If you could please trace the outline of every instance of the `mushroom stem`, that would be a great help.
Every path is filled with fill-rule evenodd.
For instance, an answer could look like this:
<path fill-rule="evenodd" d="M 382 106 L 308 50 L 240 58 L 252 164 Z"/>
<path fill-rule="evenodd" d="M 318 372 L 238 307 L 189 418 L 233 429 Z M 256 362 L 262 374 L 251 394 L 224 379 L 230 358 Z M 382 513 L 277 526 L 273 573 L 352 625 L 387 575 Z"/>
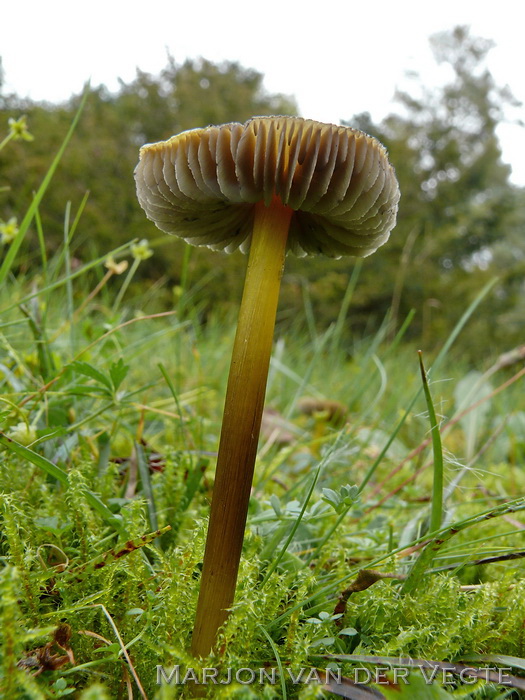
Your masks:
<path fill-rule="evenodd" d="M 292 210 L 275 197 L 268 207 L 262 202 L 255 205 L 255 218 L 245 282 L 231 362 L 222 426 L 198 603 L 192 641 L 192 651 L 195 656 L 207 657 L 214 646 L 219 628 L 224 624 L 233 603 L 245 528 L 259 435 L 271 352 L 280 284 L 283 271 L 287 240 Z"/>

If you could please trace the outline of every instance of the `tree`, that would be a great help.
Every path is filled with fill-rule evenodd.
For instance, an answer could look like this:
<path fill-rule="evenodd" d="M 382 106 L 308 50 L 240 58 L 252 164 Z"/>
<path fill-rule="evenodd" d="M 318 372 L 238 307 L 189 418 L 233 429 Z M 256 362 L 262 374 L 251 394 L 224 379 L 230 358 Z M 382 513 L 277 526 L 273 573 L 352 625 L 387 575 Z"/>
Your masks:
<path fill-rule="evenodd" d="M 398 92 L 396 96 L 402 111 L 390 115 L 377 126 L 372 123 L 368 114 L 360 114 L 351 123 L 372 133 L 387 145 L 398 175 L 402 193 L 398 223 L 390 241 L 378 254 L 365 262 L 366 271 L 360 291 L 362 313 L 383 316 L 390 308 L 395 320 L 405 317 L 410 308 L 416 307 L 419 319 L 413 326 L 413 332 L 421 337 L 433 308 L 432 338 L 445 334 L 492 271 L 494 260 L 494 247 L 509 239 L 509 226 L 517 207 L 519 191 L 509 183 L 510 168 L 502 162 L 496 127 L 504 117 L 506 105 L 517 104 L 507 88 L 499 88 L 483 62 L 493 42 L 471 36 L 467 27 L 457 27 L 452 31 L 432 36 L 431 43 L 437 62 L 448 64 L 452 70 L 452 80 L 440 89 L 429 89 L 416 80 L 416 90 Z M 494 336 L 487 324 L 486 333 Z"/>
<path fill-rule="evenodd" d="M 63 240 L 63 222 L 66 203 L 71 200 L 73 212 L 80 204 L 87 190 L 90 194 L 75 238 L 76 254 L 81 257 L 91 257 L 94 247 L 99 250 L 109 250 L 133 238 L 160 237 L 159 233 L 145 218 L 136 200 L 133 171 L 138 159 L 138 150 L 143 143 L 165 139 L 182 130 L 206 125 L 210 122 L 244 121 L 254 114 L 296 113 L 297 108 L 292 98 L 265 92 L 263 85 L 263 75 L 252 69 L 245 69 L 237 63 L 214 64 L 207 60 L 187 61 L 180 67 L 171 59 L 158 77 L 139 70 L 130 84 L 121 83 L 119 91 L 114 95 L 102 86 L 91 88 L 77 129 L 48 191 L 42 211 L 46 240 L 53 249 Z M 13 148 L 0 153 L 0 173 L 12 185 L 0 201 L 1 217 L 23 214 L 69 126 L 80 102 L 80 96 L 73 97 L 67 104 L 55 105 L 34 103 L 11 96 L 1 113 L 5 119 L 21 112 L 26 113 L 35 140 L 30 151 Z M 162 253 L 149 264 L 157 277 L 165 271 L 174 276 L 183 246 L 172 237 Z M 216 267 L 216 258 L 210 267 Z"/>

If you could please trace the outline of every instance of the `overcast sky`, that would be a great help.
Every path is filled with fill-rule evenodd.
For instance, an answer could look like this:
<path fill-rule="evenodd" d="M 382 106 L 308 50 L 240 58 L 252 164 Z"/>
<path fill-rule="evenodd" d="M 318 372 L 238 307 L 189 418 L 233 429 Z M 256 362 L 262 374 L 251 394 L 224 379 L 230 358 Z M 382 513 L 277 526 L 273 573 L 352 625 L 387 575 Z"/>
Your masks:
<path fill-rule="evenodd" d="M 136 67 L 155 74 L 165 67 L 168 51 L 179 64 L 186 58 L 204 57 L 213 61 L 235 60 L 264 74 L 267 90 L 295 95 L 303 116 L 336 123 L 359 112 L 369 111 L 377 121 L 393 109 L 392 97 L 397 86 L 406 85 L 405 71 L 418 71 L 430 86 L 446 79 L 447 74 L 433 63 L 427 39 L 434 32 L 450 29 L 459 24 L 469 24 L 473 34 L 493 39 L 498 46 L 489 54 L 488 65 L 498 84 L 510 86 L 516 97 L 525 103 L 523 16 L 523 0 L 498 0 L 495 4 L 478 0 L 443 0 L 431 4 L 416 0 L 376 0 L 373 4 L 351 0 L 244 0 L 214 0 L 93 0 L 83 3 L 66 0 L 4 0 L 0 16 L 2 27 L 0 50 L 5 76 L 4 90 L 37 99 L 60 101 L 81 90 L 86 80 L 117 90 L 119 77 L 128 82 L 134 78 Z M 525 129 L 509 125 L 499 129 L 505 160 L 513 166 L 513 181 L 525 186 Z M 525 119 L 525 109 L 515 110 L 509 117 Z"/>

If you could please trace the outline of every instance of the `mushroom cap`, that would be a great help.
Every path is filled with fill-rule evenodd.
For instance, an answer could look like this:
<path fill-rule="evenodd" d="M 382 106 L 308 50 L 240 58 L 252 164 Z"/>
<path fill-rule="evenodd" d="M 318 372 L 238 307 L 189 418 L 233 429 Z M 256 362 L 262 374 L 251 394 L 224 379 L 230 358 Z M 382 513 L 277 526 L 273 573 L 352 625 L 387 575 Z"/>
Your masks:
<path fill-rule="evenodd" d="M 386 241 L 395 224 L 399 198 L 399 186 L 385 148 L 373 137 L 354 129 L 300 118 L 280 117 L 254 117 L 244 124 L 234 123 L 185 131 L 166 141 L 142 146 L 135 173 L 138 199 L 146 214 L 162 231 L 179 236 L 189 243 L 230 252 L 238 248 L 246 252 L 250 245 L 255 203 L 262 201 L 269 205 L 275 195 L 294 211 L 291 220 L 287 249 L 298 255 L 324 254 L 333 258 L 348 255 L 363 257 L 371 254 Z"/>

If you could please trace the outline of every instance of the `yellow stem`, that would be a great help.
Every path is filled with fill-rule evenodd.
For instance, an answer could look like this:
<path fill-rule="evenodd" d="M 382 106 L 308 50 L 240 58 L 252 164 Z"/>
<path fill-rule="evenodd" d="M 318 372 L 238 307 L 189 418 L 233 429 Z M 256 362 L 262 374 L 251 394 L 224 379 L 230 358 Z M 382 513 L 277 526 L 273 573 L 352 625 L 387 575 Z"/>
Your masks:
<path fill-rule="evenodd" d="M 241 553 L 261 422 L 280 285 L 284 264 L 286 245 L 292 210 L 275 198 L 268 207 L 262 203 L 256 204 L 254 227 L 228 382 L 208 531 L 192 645 L 193 655 L 207 657 L 214 646 L 219 628 L 223 625 L 233 602 Z"/>

